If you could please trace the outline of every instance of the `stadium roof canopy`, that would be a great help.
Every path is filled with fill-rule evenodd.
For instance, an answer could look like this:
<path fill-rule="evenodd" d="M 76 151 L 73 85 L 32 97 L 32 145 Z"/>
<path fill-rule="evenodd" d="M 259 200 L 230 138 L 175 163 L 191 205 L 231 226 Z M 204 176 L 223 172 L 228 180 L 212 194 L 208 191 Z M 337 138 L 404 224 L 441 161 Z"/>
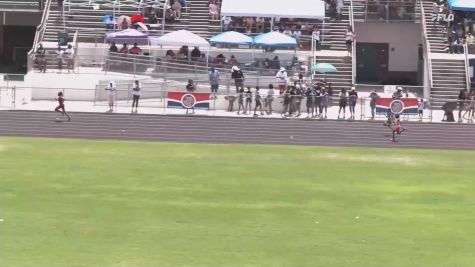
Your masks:
<path fill-rule="evenodd" d="M 448 2 L 451 10 L 461 11 L 474 12 L 475 12 L 475 1 L 473 0 L 449 0 Z"/>
<path fill-rule="evenodd" d="M 222 0 L 221 15 L 224 16 L 237 16 L 268 17 L 291 18 L 319 19 L 323 20 L 325 16 L 325 6 L 323 1 L 319 0 L 292 0 L 290 3 L 289 0 Z"/>

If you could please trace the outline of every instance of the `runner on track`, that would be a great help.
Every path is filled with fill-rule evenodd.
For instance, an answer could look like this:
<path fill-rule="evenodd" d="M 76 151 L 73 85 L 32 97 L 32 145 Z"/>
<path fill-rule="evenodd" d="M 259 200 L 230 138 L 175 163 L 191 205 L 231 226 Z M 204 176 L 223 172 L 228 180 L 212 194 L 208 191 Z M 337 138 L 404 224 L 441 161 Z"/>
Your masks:
<path fill-rule="evenodd" d="M 62 92 L 58 92 L 58 98 L 55 98 L 55 100 L 57 100 L 59 104 L 55 109 L 56 112 L 61 112 L 62 116 L 66 115 L 68 117 L 68 121 L 71 121 L 71 117 L 69 115 L 65 110 L 65 106 L 64 104 L 65 98 L 64 100 L 63 94 Z"/>

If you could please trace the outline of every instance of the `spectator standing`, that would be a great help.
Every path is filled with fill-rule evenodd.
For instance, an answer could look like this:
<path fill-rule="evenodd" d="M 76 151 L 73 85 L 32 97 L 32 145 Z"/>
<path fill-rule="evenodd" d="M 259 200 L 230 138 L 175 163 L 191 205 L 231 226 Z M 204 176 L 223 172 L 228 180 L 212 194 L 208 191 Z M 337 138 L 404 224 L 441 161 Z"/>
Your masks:
<path fill-rule="evenodd" d="M 56 50 L 57 60 L 57 66 L 60 74 L 62 72 L 63 60 L 63 53 L 64 53 L 60 46 L 58 44 L 57 52 Z"/>
<path fill-rule="evenodd" d="M 305 93 L 306 97 L 306 105 L 308 116 L 308 118 L 312 118 L 316 115 L 315 108 L 315 91 L 313 87 L 308 87 Z"/>
<path fill-rule="evenodd" d="M 321 114 L 319 113 L 321 109 L 321 86 L 319 84 L 314 86 L 315 96 L 315 114 L 317 118 L 321 116 Z"/>
<path fill-rule="evenodd" d="M 219 86 L 219 77 L 220 79 L 219 72 L 213 67 L 212 67 L 209 73 L 209 80 L 211 88 L 211 94 L 212 94 L 214 99 L 218 98 L 217 97 L 217 93 Z"/>
<path fill-rule="evenodd" d="M 248 85 L 245 95 L 246 102 L 245 105 L 245 109 L 244 114 L 247 114 L 247 110 L 248 112 L 248 109 L 250 114 L 252 111 L 252 94 L 251 89 Z"/>
<path fill-rule="evenodd" d="M 339 97 L 339 108 L 338 119 L 340 119 L 340 116 L 342 110 L 343 112 L 343 119 L 345 119 L 346 110 L 347 102 L 347 96 L 345 88 L 341 89 Z"/>
<path fill-rule="evenodd" d="M 278 85 L 279 91 L 280 89 L 280 94 L 282 94 L 286 88 L 288 75 L 287 74 L 286 69 L 282 67 L 277 73 L 275 77 L 276 77 Z"/>
<path fill-rule="evenodd" d="M 355 89 L 355 87 L 352 87 L 351 90 L 348 95 L 349 97 L 349 101 L 350 115 L 350 119 L 354 120 L 355 118 L 355 108 L 358 97 L 358 95 Z"/>
<path fill-rule="evenodd" d="M 63 54 L 66 60 L 67 68 L 68 68 L 68 72 L 69 74 L 71 70 L 74 74 L 74 61 L 75 51 L 72 45 L 68 45 L 67 49 L 63 52 L 65 53 Z"/>
<path fill-rule="evenodd" d="M 272 84 L 269 84 L 268 89 L 268 90 L 265 102 L 265 106 L 268 115 L 271 115 L 273 111 L 272 104 L 274 100 L 274 94 L 275 96 L 274 88 Z"/>
<path fill-rule="evenodd" d="M 135 80 L 133 87 L 133 94 L 132 111 L 133 114 L 134 110 L 134 105 L 135 107 L 135 113 L 137 113 L 139 98 L 140 100 L 140 94 L 141 86 L 138 80 Z"/>
<path fill-rule="evenodd" d="M 246 113 L 244 105 L 244 90 L 242 87 L 240 90 L 239 88 L 238 95 L 238 109 L 237 114 L 240 115 L 241 107 L 244 113 L 245 115 Z"/>
<path fill-rule="evenodd" d="M 463 90 L 460 90 L 458 97 L 458 104 L 459 108 L 458 117 L 458 122 L 462 122 L 463 121 L 462 116 L 462 111 L 465 110 L 466 110 L 466 106 L 467 94 L 466 90 L 462 89 Z M 465 115 L 467 112 L 464 114 Z"/>
<path fill-rule="evenodd" d="M 39 45 L 36 51 L 36 57 L 39 71 L 45 73 L 47 66 L 47 61 L 45 57 L 46 52 L 41 43 Z"/>
<path fill-rule="evenodd" d="M 181 15 L 181 9 L 182 7 L 179 1 L 177 0 L 176 0 L 172 3 L 171 8 L 173 10 L 174 16 L 176 19 L 180 19 Z"/>
<path fill-rule="evenodd" d="M 286 116 L 286 114 L 289 110 L 291 99 L 291 88 L 289 87 L 284 91 L 283 98 L 284 96 L 283 106 L 283 110 L 281 114 L 281 116 L 285 118 Z"/>
<path fill-rule="evenodd" d="M 373 90 L 370 94 L 369 96 L 370 100 L 371 116 L 371 120 L 374 120 L 375 117 L 376 101 L 379 97 L 379 96 L 376 92 L 376 90 Z"/>
<path fill-rule="evenodd" d="M 113 112 L 115 99 L 116 97 L 116 93 L 117 89 L 112 81 L 111 81 L 107 87 L 105 89 L 107 93 L 108 103 L 109 107 L 109 111 L 107 112 Z"/>
<path fill-rule="evenodd" d="M 257 113 L 256 114 L 258 107 L 261 115 L 264 115 L 264 113 L 262 109 L 262 96 L 260 94 L 259 86 L 256 86 L 255 97 L 255 101 L 254 116 L 258 116 Z"/>
<path fill-rule="evenodd" d="M 217 4 L 213 2 L 210 2 L 209 7 L 209 13 L 211 20 L 219 20 L 219 8 Z"/>
<path fill-rule="evenodd" d="M 345 36 L 346 45 L 349 58 L 350 57 L 352 56 L 352 45 L 355 40 L 356 36 L 351 27 L 352 26 L 349 26 Z"/>
<path fill-rule="evenodd" d="M 320 31 L 319 32 L 318 28 L 315 28 L 312 32 L 312 38 L 315 43 L 316 47 L 316 49 L 319 49 L 321 44 Z"/>
<path fill-rule="evenodd" d="M 327 90 L 324 88 L 321 93 L 321 97 L 320 110 L 320 117 L 326 119 L 327 117 L 327 111 L 330 100 L 329 94 Z"/>
<path fill-rule="evenodd" d="M 243 72 L 237 66 L 233 66 L 232 69 L 231 78 L 234 79 L 236 89 L 236 93 L 239 93 L 241 88 L 242 89 L 244 90 L 244 80 L 245 78 Z"/>
<path fill-rule="evenodd" d="M 425 100 L 421 98 L 419 101 L 418 110 L 419 120 L 422 121 L 423 117 L 424 109 L 426 108 L 426 104 Z"/>

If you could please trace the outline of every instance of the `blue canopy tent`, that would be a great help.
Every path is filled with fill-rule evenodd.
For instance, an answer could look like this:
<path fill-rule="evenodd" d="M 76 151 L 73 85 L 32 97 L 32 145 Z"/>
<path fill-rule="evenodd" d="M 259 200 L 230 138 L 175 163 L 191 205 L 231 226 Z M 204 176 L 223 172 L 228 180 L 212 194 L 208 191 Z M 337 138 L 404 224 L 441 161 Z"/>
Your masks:
<path fill-rule="evenodd" d="M 285 34 L 278 32 L 271 32 L 267 33 L 261 34 L 255 37 L 254 38 L 254 43 L 256 46 L 269 47 L 282 47 L 295 48 L 297 47 L 297 43 L 296 39 Z"/>
<path fill-rule="evenodd" d="M 475 12 L 475 1 L 473 0 L 449 0 L 448 2 L 450 9 L 456 11 Z"/>
<path fill-rule="evenodd" d="M 229 31 L 227 32 L 221 33 L 214 36 L 210 39 L 210 43 L 212 44 L 223 45 L 252 45 L 254 40 L 250 37 L 238 32 L 233 31 Z"/>

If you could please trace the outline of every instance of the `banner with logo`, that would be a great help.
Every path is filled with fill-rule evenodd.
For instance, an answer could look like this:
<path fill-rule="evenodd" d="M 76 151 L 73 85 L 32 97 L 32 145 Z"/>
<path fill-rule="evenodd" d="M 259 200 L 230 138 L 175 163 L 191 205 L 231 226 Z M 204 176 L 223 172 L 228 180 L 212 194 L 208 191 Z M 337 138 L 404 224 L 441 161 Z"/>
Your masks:
<path fill-rule="evenodd" d="M 167 108 L 176 108 L 189 109 L 193 108 L 198 109 L 210 109 L 210 93 L 199 93 L 177 92 L 167 92 Z"/>
<path fill-rule="evenodd" d="M 376 113 L 381 114 L 387 114 L 389 109 L 390 111 L 395 114 L 414 115 L 418 115 L 418 110 L 419 102 L 417 98 L 403 98 L 399 99 L 389 98 L 377 98 L 376 101 Z"/>

